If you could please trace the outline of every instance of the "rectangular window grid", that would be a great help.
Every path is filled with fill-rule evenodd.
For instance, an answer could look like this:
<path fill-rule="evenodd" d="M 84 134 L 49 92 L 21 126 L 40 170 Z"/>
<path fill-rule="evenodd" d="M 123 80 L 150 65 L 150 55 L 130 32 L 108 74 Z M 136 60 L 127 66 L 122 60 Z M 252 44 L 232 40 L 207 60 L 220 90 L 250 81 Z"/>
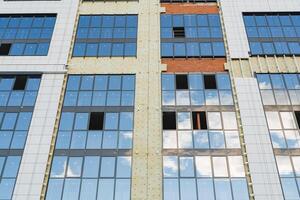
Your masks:
<path fill-rule="evenodd" d="M 219 15 L 215 14 L 203 15 L 177 15 L 161 14 L 161 57 L 165 58 L 190 57 L 225 57 L 225 50 L 224 46 L 223 35 Z M 175 37 L 174 32 L 177 28 L 183 29 L 185 33 L 184 37 Z"/>
<path fill-rule="evenodd" d="M 12 199 L 13 192 L 25 145 L 31 121 L 33 111 L 39 87 L 41 76 L 39 75 L 0 75 L 0 199 L 2 200 Z"/>
<path fill-rule="evenodd" d="M 299 193 L 300 191 L 300 156 L 276 156 L 276 159 L 282 187 L 283 191 L 284 197 L 286 200 L 299 199 L 300 197 Z"/>
<path fill-rule="evenodd" d="M 47 200 L 58 199 L 86 199 L 93 200 L 91 199 L 120 200 L 130 200 L 131 170 L 131 157 L 127 156 L 108 157 L 92 156 L 78 156 L 74 157 L 60 156 L 55 156 L 53 160 L 49 183 L 48 185 Z"/>
<path fill-rule="evenodd" d="M 300 13 L 244 13 L 243 16 L 250 47 L 251 55 L 255 56 L 258 55 L 300 55 Z"/>
<path fill-rule="evenodd" d="M 21 160 L 21 156 L 0 156 L 0 198 L 1 200 L 8 199 L 12 199 L 12 197 L 13 191 L 17 176 Z"/>
<path fill-rule="evenodd" d="M 134 92 L 135 88 L 135 75 L 69 75 L 67 85 L 63 107 L 55 146 L 54 157 L 52 161 L 50 177 L 48 183 L 46 199 L 82 199 L 129 200 L 131 187 L 131 161 L 133 130 Z M 130 103 L 122 104 L 121 97 L 125 92 L 130 92 Z M 116 101 L 116 96 L 109 97 L 109 92 L 117 92 L 119 96 L 117 105 L 108 101 Z M 76 94 L 72 96 L 68 94 L 71 92 Z M 89 95 L 80 95 L 83 93 L 89 93 Z M 106 95 L 98 95 L 98 93 L 103 93 Z"/>
<path fill-rule="evenodd" d="M 233 102 L 231 86 L 229 75 L 225 73 L 219 73 L 214 75 L 216 82 L 214 85 L 216 85 L 215 89 L 208 89 L 210 84 L 205 84 L 203 76 L 204 77 L 211 74 L 205 74 L 193 73 L 183 75 L 187 77 L 185 83 L 186 87 L 182 89 L 177 89 L 181 87 L 176 86 L 176 81 L 181 74 L 170 74 L 164 73 L 162 76 L 162 106 L 188 106 L 221 105 L 233 105 Z"/>
<path fill-rule="evenodd" d="M 265 112 L 272 141 L 273 147 L 273 148 L 286 149 L 295 149 L 300 148 L 300 140 L 299 129 L 293 112 L 283 111 L 278 112 L 276 111 L 267 111 Z"/>
<path fill-rule="evenodd" d="M 10 107 L 13 106 L 15 107 L 20 106 L 27 107 L 34 106 L 38 91 L 40 83 L 40 75 L 30 75 L 26 76 L 22 75 L 16 76 L 4 75 L 6 76 L 0 76 L 0 107 L 2 106 L 6 106 Z M 17 80 L 21 79 L 22 79 L 21 82 Z"/>
<path fill-rule="evenodd" d="M 0 55 L 5 56 L 5 55 L 12 56 L 47 56 L 56 20 L 56 15 L 50 14 L 37 14 L 33 15 L 26 14 L 22 15 L 0 15 Z"/>
<path fill-rule="evenodd" d="M 240 138 L 235 110 L 233 103 L 232 90 L 230 78 L 228 73 L 190 73 L 182 74 L 162 73 L 162 100 L 163 142 L 163 188 L 164 200 L 194 200 L 207 199 L 249 200 L 248 186 L 245 175 L 241 149 Z"/>
<path fill-rule="evenodd" d="M 137 36 L 137 27 L 138 19 L 137 15 L 81 15 L 79 20 L 73 53 L 73 57 L 132 57 L 136 56 Z"/>
<path fill-rule="evenodd" d="M 132 149 L 133 125 L 133 112 L 105 112 L 104 115 L 103 129 L 97 130 L 89 130 L 89 123 L 90 113 L 85 113 L 63 112 L 61 117 L 61 121 L 57 138 L 56 145 L 56 149 Z"/>
<path fill-rule="evenodd" d="M 196 112 L 176 112 L 176 118 L 177 120 L 172 123 L 178 124 L 177 125 L 174 130 L 163 130 L 163 148 L 166 149 L 226 149 L 224 148 L 233 149 L 240 149 L 240 141 L 238 132 L 237 123 L 235 112 L 206 112 L 206 118 L 207 126 L 206 130 L 195 130 L 195 127 L 193 127 L 193 120 L 198 120 L 193 118 L 193 114 Z"/>
<path fill-rule="evenodd" d="M 262 98 L 264 106 L 265 105 L 300 105 L 300 85 L 299 78 L 300 78 L 299 74 L 257 74 L 257 78 Z"/>
<path fill-rule="evenodd" d="M 134 101 L 135 79 L 133 75 L 127 75 L 123 76 L 119 75 L 113 76 L 101 75 L 97 75 L 81 76 L 71 75 L 68 80 L 67 89 L 64 102 L 64 107 L 71 106 L 134 106 Z"/>
<path fill-rule="evenodd" d="M 242 158 L 241 156 L 179 156 L 163 156 L 163 176 L 164 200 L 182 200 L 186 199 L 191 200 L 209 199 L 216 200 L 214 199 L 239 200 L 248 200 L 249 196 Z"/>

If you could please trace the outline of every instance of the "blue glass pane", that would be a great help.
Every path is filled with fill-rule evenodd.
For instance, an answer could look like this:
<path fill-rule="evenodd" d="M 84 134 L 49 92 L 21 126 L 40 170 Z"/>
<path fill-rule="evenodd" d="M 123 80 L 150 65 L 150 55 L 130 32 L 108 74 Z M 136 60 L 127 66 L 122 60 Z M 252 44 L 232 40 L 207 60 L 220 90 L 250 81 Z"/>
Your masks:
<path fill-rule="evenodd" d="M 36 55 L 44 56 L 48 54 L 49 44 L 50 43 L 40 43 L 39 45 L 38 43 L 37 52 L 36 50 Z"/>
<path fill-rule="evenodd" d="M 80 91 L 78 97 L 78 106 L 87 106 L 91 105 L 92 96 L 92 92 L 82 91 Z"/>
<path fill-rule="evenodd" d="M 250 42 L 250 46 L 251 54 L 254 55 L 259 55 L 263 53 L 261 45 L 259 42 Z"/>
<path fill-rule="evenodd" d="M 173 57 L 173 44 L 171 43 L 162 43 L 161 45 L 162 57 Z"/>
<path fill-rule="evenodd" d="M 135 56 L 136 54 L 136 43 L 125 43 L 125 49 L 124 56 Z"/>
<path fill-rule="evenodd" d="M 292 54 L 298 54 L 296 55 L 300 54 L 300 44 L 295 42 L 289 42 L 288 45 Z"/>
<path fill-rule="evenodd" d="M 90 18 L 92 17 L 88 16 L 80 16 L 79 21 L 79 22 L 78 26 L 81 27 L 88 27 L 90 23 Z"/>
<path fill-rule="evenodd" d="M 232 179 L 231 183 L 232 185 L 233 195 L 234 199 L 243 200 L 249 200 L 249 195 L 247 185 L 247 183 L 245 179 Z"/>
<path fill-rule="evenodd" d="M 73 126 L 74 113 L 67 112 L 63 112 L 61 116 L 60 125 L 59 129 L 62 130 L 72 130 Z"/>
<path fill-rule="evenodd" d="M 37 44 L 26 44 L 24 52 L 24 55 L 28 55 L 29 56 L 30 55 L 34 55 L 36 51 L 37 47 Z"/>
<path fill-rule="evenodd" d="M 106 92 L 95 91 L 94 93 L 93 91 L 93 95 L 92 104 L 94 106 L 105 106 L 106 98 Z"/>
<path fill-rule="evenodd" d="M 99 180 L 98 189 L 98 199 L 101 200 L 115 200 L 113 199 L 114 193 L 114 179 L 101 179 Z"/>
<path fill-rule="evenodd" d="M 184 57 L 186 54 L 185 48 L 185 44 L 183 43 L 174 43 L 174 56 Z"/>
<path fill-rule="evenodd" d="M 16 44 L 12 44 L 10 51 L 10 53 L 8 54 L 16 56 L 18 55 L 22 55 L 25 47 L 25 44 L 23 43 L 14 43 Z"/>
<path fill-rule="evenodd" d="M 232 200 L 231 190 L 230 183 L 228 179 L 215 179 L 215 188 L 216 200 Z"/>
<path fill-rule="evenodd" d="M 30 123 L 31 119 L 32 113 L 28 112 L 23 112 L 19 114 L 18 120 L 16 126 L 16 128 L 14 129 L 19 130 L 28 130 L 29 128 Z"/>
<path fill-rule="evenodd" d="M 10 199 L 12 198 L 13 188 L 14 190 L 14 185 L 16 180 L 14 179 L 5 179 L 3 177 L 0 183 L 0 199 Z"/>
<path fill-rule="evenodd" d="M 183 15 L 173 15 L 173 27 L 180 27 L 184 26 L 184 24 Z"/>
<path fill-rule="evenodd" d="M 34 106 L 37 95 L 37 92 L 26 92 L 24 96 L 23 102 L 22 105 L 25 106 Z"/>
<path fill-rule="evenodd" d="M 5 167 L 3 173 L 3 175 L 2 176 L 6 178 L 16 178 L 17 176 L 18 171 L 21 159 L 21 157 L 19 156 L 8 156 L 6 162 Z"/>
<path fill-rule="evenodd" d="M 62 190 L 63 186 L 63 181 L 65 180 L 61 179 L 49 179 L 49 181 L 47 191 L 46 200 L 59 199 L 61 199 Z"/>
<path fill-rule="evenodd" d="M 124 52 L 124 44 L 120 43 L 113 43 L 112 48 L 112 56 L 123 56 Z"/>
<path fill-rule="evenodd" d="M 101 26 L 102 16 L 91 16 L 90 26 L 93 27 L 100 27 Z"/>
<path fill-rule="evenodd" d="M 61 131 L 59 131 L 58 134 L 56 142 L 56 147 L 54 148 L 59 149 L 68 149 L 70 145 L 71 137 L 71 132 Z"/>
<path fill-rule="evenodd" d="M 201 56 L 212 56 L 212 48 L 210 43 L 200 43 L 200 48 Z"/>
<path fill-rule="evenodd" d="M 282 187 L 285 198 L 286 199 L 298 199 L 300 198 L 299 195 L 295 179 L 293 178 L 281 178 Z"/>
<path fill-rule="evenodd" d="M 86 140 L 87 136 L 87 132 L 85 131 L 73 131 L 72 136 L 71 145 L 71 149 L 84 149 L 85 147 Z"/>
<path fill-rule="evenodd" d="M 191 56 L 192 57 L 196 56 L 200 56 L 199 44 L 197 43 L 187 43 L 186 46 L 187 50 L 186 48 L 187 52 L 187 56 Z"/>
<path fill-rule="evenodd" d="M 88 136 L 86 148 L 89 149 L 99 149 L 101 148 L 102 138 L 102 132 L 98 131 L 89 131 L 88 134 Z"/>
<path fill-rule="evenodd" d="M 85 54 L 86 43 L 75 43 L 73 52 L 73 56 L 84 56 Z"/>
<path fill-rule="evenodd" d="M 197 196 L 196 187 L 195 179 L 180 179 L 180 192 L 181 200 L 197 200 Z"/>
<path fill-rule="evenodd" d="M 15 131 L 14 134 L 11 144 L 11 148 L 14 149 L 23 149 L 25 145 L 27 133 L 26 131 Z"/>
<path fill-rule="evenodd" d="M 11 141 L 13 133 L 12 131 L 0 131 L 0 149 L 8 149 L 10 146 Z"/>
<path fill-rule="evenodd" d="M 254 16 L 244 16 L 244 22 L 246 26 L 256 26 L 256 24 Z"/>
<path fill-rule="evenodd" d="M 100 43 L 99 46 L 99 50 L 98 52 L 99 56 L 110 56 L 111 54 L 111 50 L 112 44 L 110 43 Z"/>
<path fill-rule="evenodd" d="M 176 179 L 164 179 L 164 200 L 179 200 L 179 187 L 178 180 Z"/>
<path fill-rule="evenodd" d="M 172 15 L 161 15 L 160 20 L 161 18 L 161 26 L 164 27 L 172 27 Z"/>
<path fill-rule="evenodd" d="M 11 92 L 11 95 L 9 99 L 8 106 L 20 106 L 22 102 L 24 94 L 24 92 L 22 91 L 15 91 Z"/>
<path fill-rule="evenodd" d="M 78 199 L 79 195 L 80 183 L 80 179 L 65 179 L 65 181 L 63 193 L 63 198 L 62 198 L 63 200 Z"/>
<path fill-rule="evenodd" d="M 212 179 L 198 179 L 197 182 L 198 196 L 206 200 L 214 200 L 214 196 L 213 183 Z"/>
<path fill-rule="evenodd" d="M 80 199 L 96 199 L 97 187 L 97 179 L 83 179 L 81 183 Z"/>
<path fill-rule="evenodd" d="M 74 106 L 76 105 L 78 92 L 69 92 L 67 91 L 65 95 L 64 104 L 64 106 Z"/>

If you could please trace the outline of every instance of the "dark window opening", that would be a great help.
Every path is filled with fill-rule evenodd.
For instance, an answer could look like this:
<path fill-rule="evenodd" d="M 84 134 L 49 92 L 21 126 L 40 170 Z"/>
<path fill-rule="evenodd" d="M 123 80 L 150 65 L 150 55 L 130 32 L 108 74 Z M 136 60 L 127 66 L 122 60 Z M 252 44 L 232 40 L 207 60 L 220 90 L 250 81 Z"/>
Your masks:
<path fill-rule="evenodd" d="M 10 50 L 11 46 L 11 43 L 2 43 L 0 46 L 0 55 L 9 55 Z"/>
<path fill-rule="evenodd" d="M 296 121 L 297 119 L 298 128 L 300 128 L 300 111 L 295 111 Z"/>
<path fill-rule="evenodd" d="M 104 114 L 103 112 L 93 112 L 90 114 L 89 129 L 90 130 L 103 130 L 103 126 Z"/>
<path fill-rule="evenodd" d="M 176 130 L 176 113 L 174 112 L 163 112 L 163 130 Z"/>
<path fill-rule="evenodd" d="M 206 130 L 207 128 L 206 113 L 204 112 L 192 112 L 193 125 L 193 129 L 196 130 Z"/>
<path fill-rule="evenodd" d="M 176 75 L 176 89 L 188 89 L 188 80 L 187 75 Z"/>
<path fill-rule="evenodd" d="M 204 75 L 204 81 L 205 89 L 217 89 L 216 81 L 215 76 L 216 75 Z"/>
<path fill-rule="evenodd" d="M 173 32 L 174 38 L 184 38 L 185 36 L 185 31 L 184 27 L 173 27 Z"/>
<path fill-rule="evenodd" d="M 27 81 L 27 76 L 23 75 L 19 76 L 16 76 L 15 82 L 14 83 L 13 90 L 25 90 L 26 85 Z"/>

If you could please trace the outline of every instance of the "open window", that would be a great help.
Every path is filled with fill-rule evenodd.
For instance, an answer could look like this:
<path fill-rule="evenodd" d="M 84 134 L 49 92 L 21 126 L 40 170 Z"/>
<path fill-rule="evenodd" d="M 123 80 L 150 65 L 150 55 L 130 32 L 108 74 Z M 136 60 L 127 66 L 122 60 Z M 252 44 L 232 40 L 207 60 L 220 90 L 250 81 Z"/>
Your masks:
<path fill-rule="evenodd" d="M 295 114 L 297 122 L 298 127 L 300 130 L 300 111 L 295 111 Z"/>
<path fill-rule="evenodd" d="M 27 76 L 23 75 L 19 75 L 21 76 L 16 76 L 15 82 L 14 83 L 13 90 L 25 90 L 26 85 L 27 81 Z"/>
<path fill-rule="evenodd" d="M 215 75 L 204 75 L 204 81 L 205 89 L 217 89 L 217 87 Z"/>
<path fill-rule="evenodd" d="M 11 43 L 3 43 L 1 44 L 0 45 L 0 55 L 5 56 L 5 55 L 9 55 L 9 54 L 11 47 Z"/>
<path fill-rule="evenodd" d="M 103 130 L 103 125 L 104 113 L 102 112 L 93 112 L 90 114 L 89 129 L 90 130 Z"/>
<path fill-rule="evenodd" d="M 184 27 L 173 27 L 173 32 L 174 38 L 185 38 L 185 31 Z"/>
<path fill-rule="evenodd" d="M 183 74 L 179 74 L 181 75 L 176 75 L 176 89 L 188 89 L 188 80 L 187 75 Z"/>
<path fill-rule="evenodd" d="M 176 130 L 176 113 L 174 112 L 163 112 L 163 130 Z"/>
<path fill-rule="evenodd" d="M 203 110 L 202 112 L 192 112 L 193 128 L 193 130 L 205 130 L 207 129 L 207 125 L 206 114 Z"/>

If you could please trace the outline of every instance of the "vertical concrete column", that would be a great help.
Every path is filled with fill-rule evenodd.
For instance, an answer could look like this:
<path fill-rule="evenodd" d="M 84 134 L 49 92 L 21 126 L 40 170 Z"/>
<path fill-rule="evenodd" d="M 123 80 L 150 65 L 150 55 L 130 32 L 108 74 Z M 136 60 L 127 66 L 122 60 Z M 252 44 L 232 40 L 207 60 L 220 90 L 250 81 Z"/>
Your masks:
<path fill-rule="evenodd" d="M 64 78 L 64 73 L 59 74 L 43 74 L 40 85 L 39 91 L 34 109 L 25 147 L 21 163 L 13 196 L 13 200 L 39 200 L 43 184 L 46 169 L 52 136 L 54 129 L 61 91 Z"/>
<path fill-rule="evenodd" d="M 161 65 L 160 64 L 160 46 L 159 42 L 160 38 L 160 26 L 159 22 L 160 14 L 160 5 L 158 0 L 144 0 L 139 1 L 138 32 L 138 45 L 137 58 L 140 64 L 137 66 L 136 81 L 135 112 L 135 122 L 133 154 L 132 179 L 132 200 L 157 200 L 162 199 L 162 163 L 161 150 L 162 146 L 161 127 L 161 103 L 160 80 Z"/>
<path fill-rule="evenodd" d="M 262 102 L 257 82 L 255 78 L 235 78 L 235 82 L 243 129 L 249 165 L 252 181 L 255 200 L 282 200 L 284 199 L 281 188 L 278 172 L 270 138 Z"/>

